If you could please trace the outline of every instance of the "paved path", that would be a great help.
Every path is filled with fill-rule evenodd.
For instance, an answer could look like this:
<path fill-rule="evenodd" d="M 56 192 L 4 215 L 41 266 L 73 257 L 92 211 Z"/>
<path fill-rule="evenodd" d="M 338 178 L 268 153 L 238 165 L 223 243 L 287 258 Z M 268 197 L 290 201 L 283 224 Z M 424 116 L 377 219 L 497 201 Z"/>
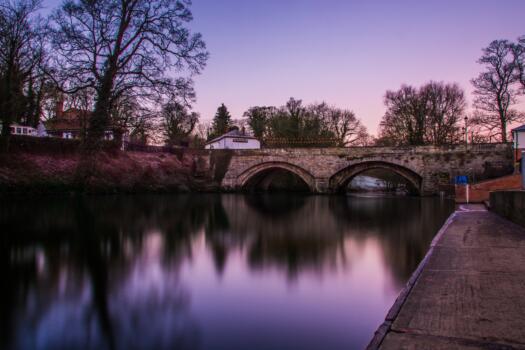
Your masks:
<path fill-rule="evenodd" d="M 429 252 L 388 314 L 385 323 L 380 327 L 368 349 L 525 349 L 525 229 L 477 206 L 461 206 L 448 220 L 436 237 Z"/>

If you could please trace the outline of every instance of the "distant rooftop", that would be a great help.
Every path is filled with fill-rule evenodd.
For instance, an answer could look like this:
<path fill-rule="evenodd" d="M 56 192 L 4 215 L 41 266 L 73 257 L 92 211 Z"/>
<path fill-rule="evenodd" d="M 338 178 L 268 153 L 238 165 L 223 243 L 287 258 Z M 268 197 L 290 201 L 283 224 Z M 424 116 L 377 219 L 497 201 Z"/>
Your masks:
<path fill-rule="evenodd" d="M 525 131 L 525 124 L 523 125 L 522 125 L 516 128 L 512 129 L 512 131 Z"/>

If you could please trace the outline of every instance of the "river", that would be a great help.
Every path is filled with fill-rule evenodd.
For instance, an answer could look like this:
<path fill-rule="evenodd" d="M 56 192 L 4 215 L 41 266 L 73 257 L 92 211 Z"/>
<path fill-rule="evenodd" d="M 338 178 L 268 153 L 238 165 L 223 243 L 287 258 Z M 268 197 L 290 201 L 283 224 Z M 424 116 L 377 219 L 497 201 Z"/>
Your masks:
<path fill-rule="evenodd" d="M 2 198 L 0 204 L 1 252 L 0 349 L 299 349 L 360 349 L 365 347 L 400 291 L 425 254 L 432 239 L 454 208 L 454 202 L 437 198 L 280 195 L 173 195 L 16 198 Z"/>

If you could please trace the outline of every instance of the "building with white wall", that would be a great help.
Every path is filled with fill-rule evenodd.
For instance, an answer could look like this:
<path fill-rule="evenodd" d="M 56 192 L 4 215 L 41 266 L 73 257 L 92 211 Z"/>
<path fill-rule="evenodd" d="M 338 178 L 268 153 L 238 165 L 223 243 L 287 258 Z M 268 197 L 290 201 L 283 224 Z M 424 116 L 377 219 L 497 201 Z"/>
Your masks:
<path fill-rule="evenodd" d="M 511 130 L 513 138 L 513 143 L 515 155 L 515 160 L 518 161 L 521 159 L 523 151 L 524 153 L 525 151 L 525 124 L 521 126 Z"/>
<path fill-rule="evenodd" d="M 15 123 L 14 123 L 10 125 L 11 133 L 13 135 L 36 136 L 38 136 L 37 129 L 30 126 L 23 125 Z"/>
<path fill-rule="evenodd" d="M 252 136 L 247 135 L 239 130 L 235 129 L 216 138 L 206 143 L 205 148 L 208 149 L 261 149 L 260 141 L 256 138 Z"/>

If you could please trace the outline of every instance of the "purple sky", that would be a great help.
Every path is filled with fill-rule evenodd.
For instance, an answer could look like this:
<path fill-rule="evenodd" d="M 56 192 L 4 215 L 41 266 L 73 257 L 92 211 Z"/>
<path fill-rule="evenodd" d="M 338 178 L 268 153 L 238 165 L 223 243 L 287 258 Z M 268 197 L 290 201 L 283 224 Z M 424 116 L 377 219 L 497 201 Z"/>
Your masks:
<path fill-rule="evenodd" d="M 513 40 L 520 35 L 525 35 L 525 0 L 266 0 L 194 0 L 192 10 L 195 18 L 192 27 L 203 34 L 211 55 L 206 68 L 195 80 L 198 99 L 194 109 L 202 114 L 202 121 L 211 119 L 220 103 L 225 103 L 235 118 L 240 118 L 247 108 L 254 105 L 282 105 L 291 96 L 302 99 L 306 103 L 325 101 L 336 106 L 351 109 L 361 118 L 371 133 L 375 134 L 381 117 L 384 113 L 383 96 L 387 89 L 398 89 L 402 83 L 418 85 L 431 80 L 459 83 L 466 91 L 469 105 L 472 101 L 470 80 L 480 72 L 481 66 L 476 63 L 482 48 L 495 39 L 505 38 Z"/>
<path fill-rule="evenodd" d="M 282 105 L 291 97 L 300 98 L 306 103 L 325 101 L 336 106 L 353 110 L 374 135 L 377 131 L 378 124 L 384 112 L 383 97 L 386 89 L 398 89 L 402 83 L 419 85 L 431 80 L 459 83 L 466 91 L 469 105 L 472 101 L 470 80 L 480 72 L 481 66 L 476 63 L 482 49 L 495 39 L 514 39 L 525 34 L 525 0 L 194 0 L 191 8 L 195 18 L 190 27 L 202 33 L 211 56 L 203 73 L 195 78 L 197 101 L 193 108 L 200 113 L 202 121 L 211 120 L 220 103 L 225 103 L 235 119 L 240 118 L 248 107 L 256 105 Z M 44 0 L 48 11 L 62 0 Z"/>

